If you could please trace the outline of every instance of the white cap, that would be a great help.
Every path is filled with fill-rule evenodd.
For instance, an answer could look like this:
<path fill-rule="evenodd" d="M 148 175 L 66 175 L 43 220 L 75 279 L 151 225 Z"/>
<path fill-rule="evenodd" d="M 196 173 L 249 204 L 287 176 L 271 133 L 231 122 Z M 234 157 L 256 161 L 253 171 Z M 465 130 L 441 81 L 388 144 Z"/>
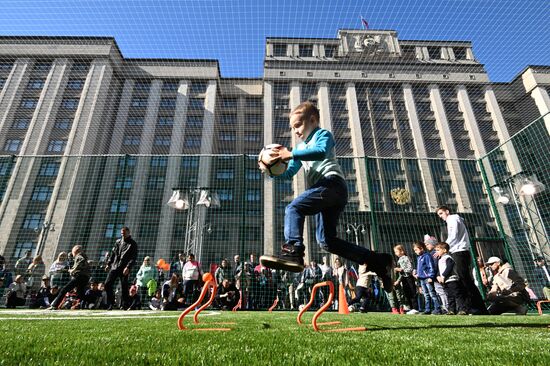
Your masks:
<path fill-rule="evenodd" d="M 493 256 L 494 257 L 490 257 L 486 263 L 488 265 L 489 265 L 499 262 L 500 264 L 501 260 L 499 257 Z"/>

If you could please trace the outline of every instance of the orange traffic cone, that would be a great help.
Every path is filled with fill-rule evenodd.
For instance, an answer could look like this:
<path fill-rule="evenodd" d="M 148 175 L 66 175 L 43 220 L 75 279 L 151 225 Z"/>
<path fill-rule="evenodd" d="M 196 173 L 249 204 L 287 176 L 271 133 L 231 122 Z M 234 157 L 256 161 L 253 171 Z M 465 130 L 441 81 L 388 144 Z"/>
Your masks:
<path fill-rule="evenodd" d="M 350 312 L 348 308 L 348 304 L 347 302 L 344 288 L 342 284 L 340 284 L 339 287 L 338 309 L 338 314 L 349 314 Z"/>

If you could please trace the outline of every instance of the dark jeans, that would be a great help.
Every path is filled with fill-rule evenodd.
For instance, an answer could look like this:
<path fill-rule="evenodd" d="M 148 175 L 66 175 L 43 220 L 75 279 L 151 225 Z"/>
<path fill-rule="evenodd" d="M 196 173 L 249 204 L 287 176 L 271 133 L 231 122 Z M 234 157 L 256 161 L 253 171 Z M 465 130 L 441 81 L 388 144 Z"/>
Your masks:
<path fill-rule="evenodd" d="M 189 304 L 193 303 L 195 300 L 195 290 L 198 284 L 198 280 L 184 280 L 183 283 L 183 287 L 184 303 Z"/>
<path fill-rule="evenodd" d="M 514 312 L 520 315 L 525 315 L 527 309 L 525 308 L 526 303 L 525 299 L 521 296 L 499 296 L 489 305 L 488 310 L 489 314 L 494 315 L 499 315 L 506 312 Z"/>
<path fill-rule="evenodd" d="M 468 311 L 466 304 L 466 299 L 464 289 L 460 281 L 452 281 L 444 284 L 444 288 L 447 296 L 448 302 L 448 311 L 457 312 L 463 311 L 466 312 Z"/>
<path fill-rule="evenodd" d="M 88 287 L 89 276 L 80 275 L 76 277 L 71 277 L 70 281 L 60 290 L 58 294 L 54 300 L 51 304 L 52 307 L 57 308 L 67 293 L 76 287 L 77 289 L 77 295 L 81 302 L 85 299 L 85 293 Z"/>
<path fill-rule="evenodd" d="M 415 280 L 412 276 L 408 276 L 410 277 L 402 277 L 401 281 L 401 285 L 403 290 L 404 296 L 407 300 L 412 309 L 414 309 L 418 310 L 417 294 Z"/>
<path fill-rule="evenodd" d="M 468 311 L 475 309 L 479 314 L 487 314 L 487 310 L 481 295 L 472 277 L 472 259 L 469 251 L 460 251 L 451 254 L 452 257 L 455 263 L 456 272 L 461 282 L 465 292 L 466 304 Z"/>
<path fill-rule="evenodd" d="M 355 298 L 350 301 L 348 305 L 352 305 L 360 302 L 360 307 L 362 311 L 366 311 L 367 310 L 368 294 L 368 288 L 361 286 L 356 286 L 355 289 Z M 360 300 L 363 299 L 362 301 Z"/>
<path fill-rule="evenodd" d="M 428 282 L 428 279 L 421 279 L 420 281 L 422 289 L 424 296 L 425 303 L 424 312 L 431 312 L 432 310 L 431 306 L 433 301 L 433 311 L 437 312 L 441 311 L 439 300 L 436 292 L 434 286 L 433 282 Z"/>
<path fill-rule="evenodd" d="M 17 306 L 24 306 L 26 302 L 25 298 L 20 298 L 16 296 L 16 293 L 17 292 L 13 291 L 8 294 L 8 295 L 6 299 L 6 307 L 9 308 L 14 308 Z"/>
<path fill-rule="evenodd" d="M 285 213 L 284 228 L 285 242 L 304 250 L 303 233 L 305 217 L 315 215 L 316 227 L 316 238 L 319 244 L 324 250 L 360 264 L 367 263 L 368 259 L 372 257 L 372 251 L 336 237 L 339 218 L 347 203 L 348 195 L 346 182 L 340 177 L 334 175 L 320 179 L 317 183 L 294 199 L 286 208 Z"/>
<path fill-rule="evenodd" d="M 120 277 L 121 289 L 121 304 L 119 304 L 120 307 L 124 307 L 128 305 L 129 289 L 129 276 L 123 276 L 123 269 L 118 269 L 109 271 L 107 278 L 105 282 L 105 290 L 107 294 L 107 298 L 108 306 L 115 306 L 115 298 L 113 289 L 115 281 Z"/>

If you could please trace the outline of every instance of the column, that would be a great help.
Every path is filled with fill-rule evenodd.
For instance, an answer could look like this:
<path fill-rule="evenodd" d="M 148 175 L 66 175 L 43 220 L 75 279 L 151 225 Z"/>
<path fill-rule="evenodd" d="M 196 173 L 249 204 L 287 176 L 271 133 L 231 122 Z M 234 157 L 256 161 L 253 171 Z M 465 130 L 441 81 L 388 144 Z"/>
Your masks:
<path fill-rule="evenodd" d="M 438 206 L 437 197 L 434 181 L 429 164 L 428 157 L 426 151 L 424 139 L 421 131 L 421 127 L 419 122 L 413 95 L 411 84 L 404 84 L 403 88 L 405 105 L 407 110 L 410 125 L 419 161 L 419 166 L 422 178 L 423 187 L 426 194 L 427 203 L 431 211 L 435 210 Z"/>
<path fill-rule="evenodd" d="M 444 108 L 439 89 L 437 85 L 430 85 L 429 87 L 431 104 L 433 109 L 437 127 L 438 128 L 446 159 L 448 159 L 448 163 L 452 187 L 455 194 L 459 212 L 471 212 L 471 206 L 469 198 L 467 194 L 466 186 L 460 167 L 453 139 Z"/>
<path fill-rule="evenodd" d="M 367 175 L 365 157 L 365 153 L 362 136 L 356 91 L 354 83 L 347 83 L 346 98 L 349 121 L 349 125 L 351 132 L 351 142 L 353 150 L 354 162 L 354 166 L 356 173 L 357 184 L 359 203 L 359 211 L 367 211 L 370 209 L 369 204 L 369 192 L 366 179 Z"/>
<path fill-rule="evenodd" d="M 175 114 L 170 145 L 170 154 L 168 160 L 165 183 L 165 191 L 160 216 L 160 221 L 155 250 L 155 260 L 161 258 L 169 258 L 171 249 L 175 210 L 166 204 L 172 194 L 172 188 L 179 187 L 179 180 L 181 169 L 181 155 L 183 151 L 183 147 L 187 118 L 189 81 L 184 80 L 179 83 Z"/>
<path fill-rule="evenodd" d="M 263 228 L 264 239 L 263 246 L 263 253 L 273 254 L 277 252 L 276 244 L 275 240 L 274 225 L 275 220 L 274 215 L 275 212 L 274 195 L 275 188 L 273 179 L 266 177 L 263 180 L 264 223 Z M 271 81 L 264 81 L 264 127 L 263 129 L 264 133 L 263 140 L 265 146 L 273 141 L 273 86 Z"/>
<path fill-rule="evenodd" d="M 318 105 L 320 113 L 320 127 L 329 131 L 332 131 L 331 115 L 330 106 L 329 91 L 329 87 L 327 82 L 320 82 L 318 90 Z M 295 107 L 291 107 L 291 111 L 292 109 Z"/>
<path fill-rule="evenodd" d="M 544 115 L 545 125 L 549 134 L 550 134 L 550 98 L 547 90 L 541 87 L 537 86 L 531 92 L 531 96 L 534 100 L 542 116 Z"/>

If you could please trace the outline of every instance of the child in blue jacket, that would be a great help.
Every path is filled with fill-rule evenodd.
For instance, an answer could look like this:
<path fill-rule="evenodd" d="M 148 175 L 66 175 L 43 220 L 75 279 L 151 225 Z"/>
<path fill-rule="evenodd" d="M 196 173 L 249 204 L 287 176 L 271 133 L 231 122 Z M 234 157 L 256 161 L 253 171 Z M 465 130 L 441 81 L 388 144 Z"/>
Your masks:
<path fill-rule="evenodd" d="M 415 272 L 413 272 L 414 277 L 420 281 L 425 301 L 425 309 L 424 314 L 428 315 L 431 314 L 438 315 L 442 314 L 439 300 L 434 287 L 434 281 L 437 275 L 435 271 L 435 265 L 432 257 L 426 250 L 425 244 L 419 241 L 413 242 L 413 249 L 417 257 L 417 268 Z M 433 301 L 433 312 L 431 306 Z"/>
<path fill-rule="evenodd" d="M 316 237 L 320 247 L 329 252 L 360 264 L 365 264 L 381 278 L 386 291 L 392 291 L 393 287 L 391 276 L 393 269 L 393 259 L 392 255 L 372 251 L 341 239 L 336 236 L 339 217 L 344 210 L 348 199 L 347 185 L 335 155 L 335 141 L 331 132 L 319 127 L 319 111 L 315 105 L 308 101 L 297 106 L 290 114 L 290 126 L 296 137 L 302 141 L 291 151 L 282 146 L 272 150 L 270 164 L 278 160 L 289 162 L 287 171 L 278 178 L 290 179 L 303 167 L 306 173 L 308 189 L 298 196 L 286 207 L 284 222 L 285 241 L 278 255 L 265 255 L 260 258 L 261 263 L 266 267 L 300 273 L 304 267 L 304 255 L 303 232 L 305 217 L 314 214 L 316 223 Z"/>

